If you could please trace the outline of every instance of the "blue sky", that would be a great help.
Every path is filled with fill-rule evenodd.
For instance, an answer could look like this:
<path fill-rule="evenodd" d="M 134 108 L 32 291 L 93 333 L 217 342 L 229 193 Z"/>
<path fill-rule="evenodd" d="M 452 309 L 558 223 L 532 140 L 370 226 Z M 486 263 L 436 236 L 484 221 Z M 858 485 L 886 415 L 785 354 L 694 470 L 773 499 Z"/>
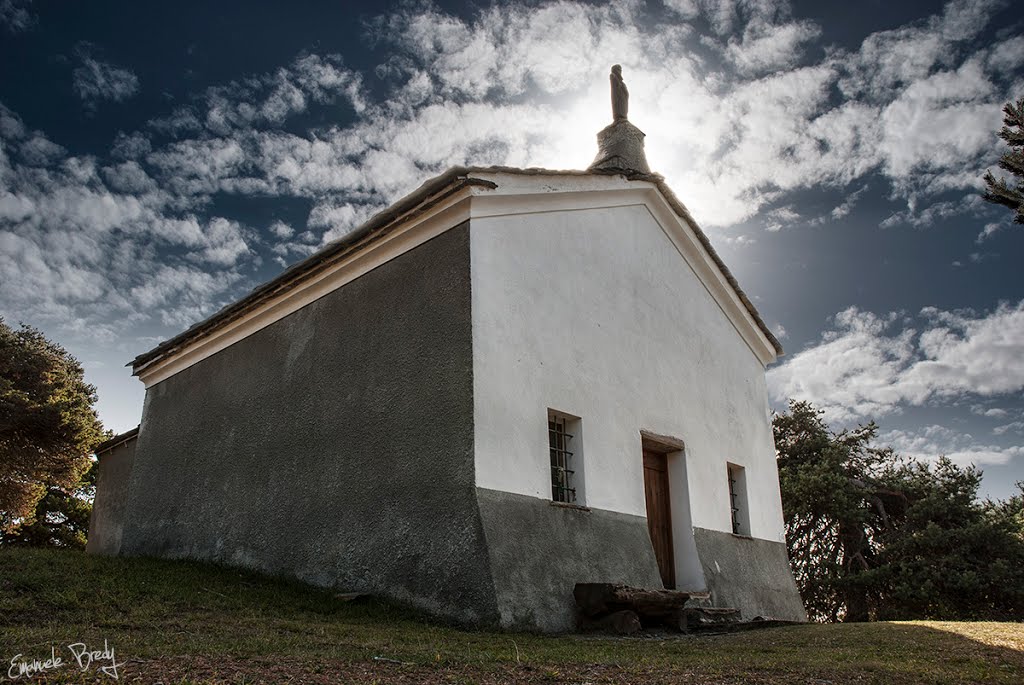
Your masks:
<path fill-rule="evenodd" d="M 667 0 L 663 3 L 532 2 L 519 4 L 262 2 L 58 3 L 0 1 L 0 316 L 37 326 L 80 358 L 99 391 L 101 419 L 117 431 L 138 423 L 144 390 L 123 363 L 235 299 L 450 165 L 468 163 L 584 169 L 596 153 L 594 134 L 608 122 L 607 67 L 620 62 L 631 93 L 630 119 L 647 133 L 648 160 L 690 208 L 788 351 L 769 373 L 770 396 L 777 408 L 789 397 L 813 400 L 837 427 L 875 419 L 886 443 L 923 460 L 945 454 L 985 469 L 984 494 L 1007 496 L 1024 476 L 1024 233 L 1007 211 L 979 200 L 980 177 L 1003 149 L 997 137 L 1003 102 L 1024 96 L 1024 6 L 1006 1 L 821 3 L 766 0 Z"/>

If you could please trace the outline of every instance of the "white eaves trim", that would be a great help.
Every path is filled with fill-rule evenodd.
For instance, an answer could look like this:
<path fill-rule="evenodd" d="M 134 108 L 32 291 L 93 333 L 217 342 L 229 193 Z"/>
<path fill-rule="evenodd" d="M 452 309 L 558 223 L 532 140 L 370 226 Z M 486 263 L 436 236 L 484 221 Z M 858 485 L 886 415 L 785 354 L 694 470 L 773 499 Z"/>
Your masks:
<path fill-rule="evenodd" d="M 148 388 L 201 361 L 281 319 L 391 260 L 469 219 L 469 198 L 476 189 L 471 187 L 459 191 L 415 220 L 410 221 L 399 228 L 280 295 L 178 350 L 138 370 L 137 375 Z"/>

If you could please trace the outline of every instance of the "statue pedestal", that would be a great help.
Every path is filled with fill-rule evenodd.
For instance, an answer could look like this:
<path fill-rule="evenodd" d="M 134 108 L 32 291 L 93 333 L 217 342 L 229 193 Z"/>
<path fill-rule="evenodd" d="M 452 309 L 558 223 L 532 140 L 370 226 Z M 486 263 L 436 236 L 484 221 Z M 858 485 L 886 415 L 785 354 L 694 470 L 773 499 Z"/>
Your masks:
<path fill-rule="evenodd" d="M 645 134 L 627 120 L 623 119 L 615 122 L 600 131 L 597 135 L 599 149 L 596 158 L 587 170 L 616 170 L 638 172 L 647 174 L 651 173 L 644 153 L 644 142 Z"/>

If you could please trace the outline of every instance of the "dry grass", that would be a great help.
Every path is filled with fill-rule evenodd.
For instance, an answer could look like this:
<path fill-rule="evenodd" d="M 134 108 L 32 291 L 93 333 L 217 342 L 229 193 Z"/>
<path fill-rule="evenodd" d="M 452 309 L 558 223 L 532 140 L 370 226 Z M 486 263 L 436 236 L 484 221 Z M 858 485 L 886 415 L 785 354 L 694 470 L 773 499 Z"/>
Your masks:
<path fill-rule="evenodd" d="M 813 683 L 819 685 L 847 683 L 1024 683 L 1024 624 L 924 622 L 797 626 L 718 636 L 665 636 L 624 639 L 466 631 L 430 622 L 400 607 L 372 601 L 344 602 L 325 592 L 298 584 L 200 564 L 139 559 L 104 559 L 73 552 L 5 549 L 0 552 L 0 678 L 16 654 L 45 659 L 53 646 L 68 659 L 67 645 L 79 641 L 101 649 L 105 640 L 116 651 L 121 681 L 151 683 L 363 683 Z M 112 682 L 93 667 L 84 672 L 66 666 L 32 678 L 33 682 Z"/>

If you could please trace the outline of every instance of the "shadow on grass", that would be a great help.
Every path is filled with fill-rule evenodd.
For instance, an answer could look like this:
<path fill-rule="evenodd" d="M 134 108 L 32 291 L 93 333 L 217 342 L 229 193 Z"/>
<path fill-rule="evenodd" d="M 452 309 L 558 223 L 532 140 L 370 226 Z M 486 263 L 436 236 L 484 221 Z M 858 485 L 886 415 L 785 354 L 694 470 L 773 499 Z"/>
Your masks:
<path fill-rule="evenodd" d="M 663 636 L 622 639 L 602 639 L 464 630 L 434 622 L 413 610 L 376 600 L 344 601 L 331 592 L 292 581 L 194 562 L 94 557 L 76 551 L 0 549 L 0 678 L 16 653 L 39 659 L 78 641 L 100 650 L 106 640 L 131 672 L 149 682 L 453 682 L 837 683 L 1024 683 L 1024 628 L 1021 624 L 926 622 L 796 626 L 716 636 Z M 47 676 L 53 682 L 95 680 L 96 674 L 64 670 Z"/>

